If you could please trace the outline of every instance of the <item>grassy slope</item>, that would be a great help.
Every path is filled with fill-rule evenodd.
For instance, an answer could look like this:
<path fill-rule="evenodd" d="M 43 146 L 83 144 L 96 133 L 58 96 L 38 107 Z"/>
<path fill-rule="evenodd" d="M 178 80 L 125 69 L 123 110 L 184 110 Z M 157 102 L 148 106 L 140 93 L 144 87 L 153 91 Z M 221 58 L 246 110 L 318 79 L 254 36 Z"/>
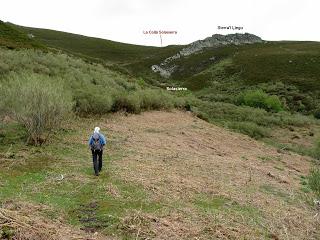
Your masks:
<path fill-rule="evenodd" d="M 162 48 L 157 47 L 133 45 L 102 39 L 90 37 L 58 31 L 19 26 L 11 24 L 11 26 L 26 33 L 32 33 L 38 41 L 50 48 L 59 49 L 70 54 L 78 56 L 89 61 L 93 61 L 107 64 L 109 68 L 131 76 L 142 77 L 147 82 L 159 86 L 159 82 L 164 81 L 158 75 L 151 72 L 150 68 L 153 64 L 157 64 L 166 58 L 173 55 L 184 46 L 170 46 Z"/>
<path fill-rule="evenodd" d="M 177 49 L 174 46 L 162 49 L 163 48 L 142 46 L 117 42 L 108 40 L 90 37 L 58 31 L 44 29 L 25 27 L 14 25 L 12 26 L 26 33 L 32 33 L 35 37 L 37 39 L 47 46 L 64 50 L 71 53 L 102 60 L 112 63 L 122 63 L 135 62 L 142 59 L 152 57 L 167 51 L 171 53 L 170 49 Z"/>
<path fill-rule="evenodd" d="M 287 84 L 293 84 L 306 91 L 311 91 L 320 90 L 317 72 L 320 65 L 320 43 L 316 42 L 270 42 L 265 43 L 240 46 L 230 46 L 217 49 L 212 48 L 207 50 L 202 53 L 181 59 L 175 62 L 180 67 L 180 71 L 174 74 L 173 78 L 182 81 L 186 79 L 190 80 L 193 76 L 202 74 L 202 77 L 211 80 L 207 70 L 224 59 L 230 59 L 231 64 L 226 67 L 227 77 L 239 72 L 239 77 L 248 85 L 252 85 L 260 83 L 281 81 Z M 190 87 L 203 88 L 210 86 L 210 81 L 199 85 L 194 84 L 195 86 L 190 85 Z M 212 57 L 216 57 L 213 62 L 208 59 Z"/>
<path fill-rule="evenodd" d="M 228 236 L 232 239 L 271 239 L 275 236 L 281 239 L 285 236 L 298 239 L 302 236 L 312 240 L 316 235 L 318 222 L 312 218 L 314 211 L 308 204 L 308 199 L 313 196 L 307 186 L 300 185 L 310 166 L 309 160 L 296 155 L 280 154 L 274 149 L 266 147 L 248 138 L 211 125 L 182 112 L 153 112 L 140 115 L 110 115 L 96 119 L 79 118 L 64 124 L 63 128 L 51 140 L 51 144 L 41 148 L 24 146 L 24 131 L 12 123 L 1 129 L 0 182 L 0 201 L 22 201 L 49 206 L 50 211 L 43 208 L 38 209 L 38 213 L 47 218 L 55 219 L 59 216 L 62 221 L 78 226 L 87 231 L 98 232 L 108 235 L 114 234 L 122 239 L 140 239 L 157 237 L 169 239 L 189 239 L 197 236 L 204 238 Z M 86 146 L 88 136 L 96 125 L 101 126 L 109 141 L 105 153 L 103 172 L 98 178 L 93 175 L 91 156 Z M 62 173 L 65 179 L 59 181 Z"/>
<path fill-rule="evenodd" d="M 0 22 L 0 46 L 3 46 L 11 49 L 20 48 L 38 48 L 45 49 L 45 47 L 38 42 L 33 39 L 29 38 L 26 33 L 22 32 L 1 21 Z"/>
<path fill-rule="evenodd" d="M 308 114 L 313 113 L 319 107 L 320 99 L 320 86 L 319 82 L 318 71 L 320 64 L 320 43 L 314 42 L 270 42 L 266 43 L 240 46 L 229 46 L 217 49 L 213 48 L 209 48 L 201 53 L 179 59 L 172 63 L 178 66 L 177 70 L 173 75 L 169 82 L 184 86 L 193 91 L 195 95 L 204 100 L 211 102 L 222 102 L 235 103 L 238 94 L 249 89 L 260 88 L 270 94 L 279 96 L 282 100 L 286 108 L 291 111 L 296 111 Z M 214 61 L 209 59 L 214 57 Z"/>

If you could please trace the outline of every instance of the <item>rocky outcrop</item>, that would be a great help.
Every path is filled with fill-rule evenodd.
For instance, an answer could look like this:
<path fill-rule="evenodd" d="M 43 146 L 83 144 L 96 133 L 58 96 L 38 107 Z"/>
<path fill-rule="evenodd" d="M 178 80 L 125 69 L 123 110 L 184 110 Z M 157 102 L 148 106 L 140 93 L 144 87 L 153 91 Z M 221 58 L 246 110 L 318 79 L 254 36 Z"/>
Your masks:
<path fill-rule="evenodd" d="M 264 42 L 261 38 L 252 34 L 246 33 L 243 34 L 238 33 L 234 34 L 223 35 L 219 34 L 215 34 L 203 40 L 199 40 L 192 43 L 188 45 L 176 54 L 170 57 L 166 58 L 163 62 L 158 65 L 153 65 L 151 68 L 153 72 L 159 72 L 162 77 L 169 78 L 175 70 L 177 66 L 171 64 L 173 61 L 182 57 L 191 55 L 200 52 L 205 48 L 219 47 L 227 45 L 237 45 L 257 43 Z"/>

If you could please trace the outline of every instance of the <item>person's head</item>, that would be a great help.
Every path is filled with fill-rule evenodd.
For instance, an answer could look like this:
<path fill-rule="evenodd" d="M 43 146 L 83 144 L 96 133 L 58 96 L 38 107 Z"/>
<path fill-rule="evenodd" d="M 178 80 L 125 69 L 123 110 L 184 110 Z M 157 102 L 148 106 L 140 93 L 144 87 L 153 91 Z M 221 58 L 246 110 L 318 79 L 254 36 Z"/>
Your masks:
<path fill-rule="evenodd" d="M 95 133 L 99 133 L 100 129 L 99 127 L 95 127 L 94 132 Z"/>

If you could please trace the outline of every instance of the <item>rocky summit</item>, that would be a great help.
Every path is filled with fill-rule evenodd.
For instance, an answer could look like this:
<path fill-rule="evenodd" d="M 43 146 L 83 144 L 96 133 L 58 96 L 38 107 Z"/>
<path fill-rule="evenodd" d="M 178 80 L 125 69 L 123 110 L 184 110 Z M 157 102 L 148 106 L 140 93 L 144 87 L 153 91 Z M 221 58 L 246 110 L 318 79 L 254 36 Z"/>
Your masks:
<path fill-rule="evenodd" d="M 159 72 L 161 76 L 166 78 L 170 77 L 177 67 L 177 66 L 171 64 L 173 60 L 186 56 L 200 52 L 205 48 L 219 47 L 227 45 L 237 45 L 257 43 L 264 42 L 261 38 L 255 35 L 247 33 L 242 34 L 238 33 L 234 34 L 223 35 L 219 34 L 215 34 L 210 37 L 206 38 L 203 40 L 199 40 L 192 43 L 188 45 L 176 54 L 170 57 L 166 58 L 163 62 L 158 65 L 154 65 L 150 68 L 155 72 Z"/>

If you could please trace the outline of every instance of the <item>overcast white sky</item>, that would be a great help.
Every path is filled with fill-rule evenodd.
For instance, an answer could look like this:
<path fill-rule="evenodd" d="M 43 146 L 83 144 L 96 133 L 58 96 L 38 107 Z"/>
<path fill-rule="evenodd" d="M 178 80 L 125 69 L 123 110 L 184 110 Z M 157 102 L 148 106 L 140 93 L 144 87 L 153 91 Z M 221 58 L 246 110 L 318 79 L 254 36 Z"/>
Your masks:
<path fill-rule="evenodd" d="M 305 40 L 320 41 L 320 19 L 319 15 L 320 5 L 320 0 L 195 0 L 63 0 L 1 0 L 0 11 L 0 20 L 7 21 L 20 25 L 58 30 L 134 44 L 160 46 L 160 35 L 145 35 L 142 31 L 156 30 L 177 31 L 177 35 L 162 35 L 163 45 L 176 44 L 186 44 L 212 35 L 216 33 L 225 34 L 237 32 L 247 32 L 255 34 L 266 40 Z M 244 27 L 241 31 L 218 30 L 217 26 L 230 26 L 228 25 Z"/>

